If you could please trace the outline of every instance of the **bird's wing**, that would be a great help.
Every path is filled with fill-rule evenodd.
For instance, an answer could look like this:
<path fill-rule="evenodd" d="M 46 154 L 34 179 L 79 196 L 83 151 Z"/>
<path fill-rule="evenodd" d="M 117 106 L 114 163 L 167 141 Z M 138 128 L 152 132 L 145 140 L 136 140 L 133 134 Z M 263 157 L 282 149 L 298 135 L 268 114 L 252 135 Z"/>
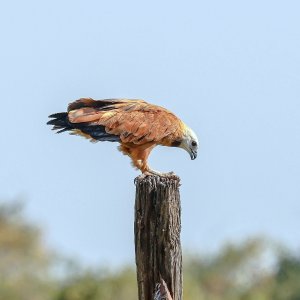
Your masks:
<path fill-rule="evenodd" d="M 100 100 L 96 101 L 91 99 L 81 99 L 69 105 L 69 110 L 68 115 L 70 123 L 90 123 L 94 126 L 99 125 L 105 127 L 106 132 L 120 137 L 121 142 L 126 143 L 133 143 L 139 145 L 151 142 L 161 143 L 167 137 L 174 139 L 178 138 L 182 136 L 183 124 L 176 116 L 164 108 L 150 104 L 142 100 L 130 100 L 124 99 Z"/>

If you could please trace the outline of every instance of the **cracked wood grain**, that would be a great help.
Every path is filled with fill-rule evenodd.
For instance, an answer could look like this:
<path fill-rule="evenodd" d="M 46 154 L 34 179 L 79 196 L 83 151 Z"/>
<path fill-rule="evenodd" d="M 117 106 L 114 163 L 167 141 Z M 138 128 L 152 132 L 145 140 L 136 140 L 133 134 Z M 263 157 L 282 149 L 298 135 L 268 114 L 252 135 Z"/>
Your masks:
<path fill-rule="evenodd" d="M 174 175 L 169 177 L 149 176 L 140 176 L 136 178 L 135 220 L 134 229 L 138 288 L 139 300 L 167 299 L 168 300 L 182 300 L 182 255 L 180 238 L 181 226 L 181 210 L 179 189 L 180 183 L 180 178 Z M 159 285 L 160 289 L 156 289 Z"/>

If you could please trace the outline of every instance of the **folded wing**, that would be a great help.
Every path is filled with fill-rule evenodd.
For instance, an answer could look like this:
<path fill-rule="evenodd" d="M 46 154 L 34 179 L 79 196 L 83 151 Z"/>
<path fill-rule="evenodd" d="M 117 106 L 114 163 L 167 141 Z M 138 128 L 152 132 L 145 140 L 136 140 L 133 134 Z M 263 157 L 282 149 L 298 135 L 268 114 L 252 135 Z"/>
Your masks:
<path fill-rule="evenodd" d="M 178 139 L 182 136 L 183 124 L 176 116 L 164 108 L 150 104 L 142 100 L 114 99 L 103 100 L 83 99 L 79 99 L 68 106 L 68 118 L 70 123 L 76 126 L 82 123 L 92 128 L 88 130 L 96 129 L 98 127 L 104 128 L 106 133 L 119 138 L 122 143 L 133 143 L 139 145 L 151 142 L 155 142 L 159 144 L 169 143 L 169 141 Z M 87 129 L 85 127 L 85 133 L 89 134 Z"/>

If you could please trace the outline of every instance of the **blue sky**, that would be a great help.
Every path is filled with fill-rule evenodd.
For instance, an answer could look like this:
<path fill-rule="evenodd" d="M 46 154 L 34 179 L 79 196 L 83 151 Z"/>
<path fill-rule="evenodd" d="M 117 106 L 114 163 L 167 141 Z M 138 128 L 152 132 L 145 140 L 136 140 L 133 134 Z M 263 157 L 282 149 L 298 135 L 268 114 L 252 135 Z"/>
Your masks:
<path fill-rule="evenodd" d="M 26 214 L 44 227 L 47 243 L 65 253 L 79 258 L 87 264 L 118 264 L 134 261 L 133 228 L 134 187 L 133 180 L 139 173 L 131 168 L 128 158 L 120 154 L 113 143 L 92 144 L 83 139 L 65 134 L 56 135 L 45 125 L 49 114 L 65 110 L 68 103 L 81 97 L 92 97 L 96 99 L 118 97 L 141 98 L 172 110 L 197 132 L 201 145 L 197 160 L 191 161 L 187 153 L 179 149 L 161 147 L 154 150 L 149 162 L 154 169 L 176 172 L 182 178 L 182 243 L 184 248 L 202 252 L 216 249 L 227 240 L 242 240 L 254 235 L 262 234 L 283 242 L 295 249 L 299 249 L 300 201 L 300 34 L 299 1 L 59 1 L 29 1 L 5 1 L 0 5 L 1 61 L 0 75 L 1 95 L 1 140 L 0 199 L 11 199 L 18 197 L 26 198 Z"/>

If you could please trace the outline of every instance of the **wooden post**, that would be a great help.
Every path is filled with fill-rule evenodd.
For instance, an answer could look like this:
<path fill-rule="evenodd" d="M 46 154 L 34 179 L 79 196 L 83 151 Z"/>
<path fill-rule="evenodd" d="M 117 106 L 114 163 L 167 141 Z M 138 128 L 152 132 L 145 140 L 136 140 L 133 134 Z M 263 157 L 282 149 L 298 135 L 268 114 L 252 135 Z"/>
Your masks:
<path fill-rule="evenodd" d="M 160 299 L 173 300 L 182 300 L 182 255 L 180 239 L 181 223 L 181 210 L 179 189 L 180 183 L 180 178 L 175 175 L 171 177 L 147 176 L 140 176 L 135 179 L 136 188 L 135 211 L 135 222 L 134 226 L 138 289 L 139 300 L 156 300 Z"/>

